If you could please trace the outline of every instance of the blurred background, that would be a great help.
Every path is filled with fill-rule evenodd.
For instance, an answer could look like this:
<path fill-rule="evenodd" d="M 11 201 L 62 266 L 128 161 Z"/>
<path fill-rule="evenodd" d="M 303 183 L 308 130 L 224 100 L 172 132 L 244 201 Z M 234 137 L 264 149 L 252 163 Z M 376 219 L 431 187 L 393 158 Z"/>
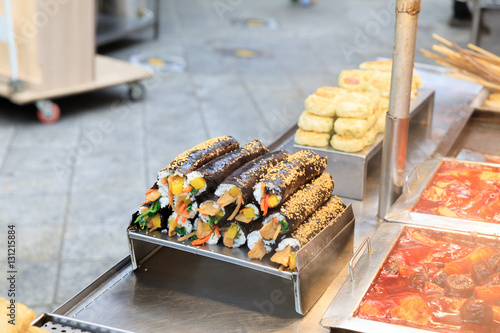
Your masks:
<path fill-rule="evenodd" d="M 81 2 L 49 0 L 13 4 L 12 12 L 18 55 L 19 78 L 23 86 L 14 85 L 5 77 L 13 71 L 8 56 L 8 43 L 0 43 L 0 72 L 2 76 L 0 96 L 0 235 L 7 235 L 7 225 L 15 224 L 17 241 L 17 300 L 30 306 L 38 313 L 52 311 L 129 253 L 125 231 L 131 215 L 143 200 L 144 192 L 155 180 L 157 172 L 179 153 L 208 138 L 220 135 L 231 135 L 244 144 L 258 137 L 268 145 L 294 124 L 303 109 L 304 99 L 319 87 L 336 84 L 338 73 L 343 69 L 355 68 L 362 62 L 392 55 L 395 1 L 356 0 L 346 1 L 316 1 L 264 0 L 242 1 L 213 0 L 117 1 Z M 430 49 L 434 41 L 430 35 L 436 33 L 464 47 L 471 38 L 471 16 L 465 3 L 423 0 L 416 47 Z M 500 22 L 495 4 L 491 2 L 483 12 L 479 33 L 481 46 L 494 53 L 500 54 Z M 0 296 L 6 296 L 7 283 L 3 277 L 0 281 Z M 415 62 L 434 64 L 417 51 Z M 0 238 L 0 249 L 7 249 L 6 236 Z"/>

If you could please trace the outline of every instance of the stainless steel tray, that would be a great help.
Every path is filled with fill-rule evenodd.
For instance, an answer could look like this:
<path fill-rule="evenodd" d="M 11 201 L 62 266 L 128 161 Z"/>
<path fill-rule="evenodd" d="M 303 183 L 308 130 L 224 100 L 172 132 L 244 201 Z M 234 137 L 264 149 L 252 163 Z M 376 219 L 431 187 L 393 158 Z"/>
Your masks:
<path fill-rule="evenodd" d="M 279 271 L 277 265 L 269 260 L 269 254 L 261 261 L 250 259 L 247 255 L 248 249 L 244 246 L 240 248 L 231 249 L 221 245 L 214 245 L 192 246 L 188 240 L 179 243 L 176 237 L 171 237 L 158 231 L 147 234 L 144 232 L 128 231 L 131 257 L 134 269 L 146 262 L 158 251 L 165 247 L 203 256 L 222 261 L 279 277 L 293 282 L 293 297 L 295 301 L 295 309 L 297 313 L 304 314 L 310 309 L 343 268 L 348 258 L 352 255 L 354 231 L 354 217 L 351 205 L 348 205 L 342 214 L 337 218 L 307 244 L 298 251 L 296 257 L 297 271 Z"/>
<path fill-rule="evenodd" d="M 321 324 L 335 332 L 382 332 L 386 333 L 415 332 L 430 332 L 426 330 L 353 317 L 353 315 L 378 273 L 380 268 L 399 237 L 405 225 L 400 223 L 383 223 L 378 229 L 372 240 L 372 253 L 365 253 L 359 260 L 353 270 L 354 280 L 348 278 L 343 285 L 323 317 Z M 442 228 L 430 227 L 424 227 L 416 225 L 407 225 L 412 227 L 446 231 L 451 232 Z M 495 239 L 492 235 L 476 234 L 479 236 Z M 455 231 L 452 233 L 467 234 L 467 232 Z"/>
<path fill-rule="evenodd" d="M 484 100 L 489 94 L 489 90 L 483 89 L 476 97 L 469 107 L 464 110 L 461 117 L 457 118 L 435 152 L 433 156 L 441 156 L 454 157 L 460 160 L 500 163 L 500 110 L 481 106 Z"/>
<path fill-rule="evenodd" d="M 406 189 L 390 209 L 384 219 L 390 222 L 398 222 L 415 224 L 425 226 L 437 226 L 450 229 L 454 229 L 466 231 L 479 231 L 482 233 L 493 235 L 500 235 L 500 225 L 492 223 L 456 218 L 425 214 L 410 211 L 416 203 L 435 173 L 441 162 L 446 160 L 453 161 L 457 159 L 445 158 L 433 158 L 425 162 L 417 169 L 413 178 L 407 185 Z M 498 167 L 498 165 L 468 161 L 466 163 L 488 165 Z"/>
<path fill-rule="evenodd" d="M 32 325 L 35 326 L 40 327 L 50 332 L 59 333 L 133 333 L 128 331 L 113 328 L 106 326 L 96 324 L 67 317 L 55 314 L 45 313 L 36 318 Z"/>
<path fill-rule="evenodd" d="M 294 144 L 294 152 L 305 149 L 310 149 L 320 154 L 328 157 L 328 165 L 326 171 L 330 173 L 335 180 L 335 186 L 334 193 L 339 196 L 359 200 L 363 200 L 366 191 L 365 186 L 367 175 L 367 169 L 370 159 L 382 149 L 383 134 L 378 134 L 373 145 L 364 148 L 361 152 L 355 153 L 348 153 L 335 150 L 329 146 L 324 148 L 318 148 Z M 418 93 L 415 98 L 411 101 L 410 110 L 410 116 L 413 121 L 417 121 L 425 124 L 430 127 L 432 119 L 434 100 L 434 90 L 428 89 L 419 89 Z"/>

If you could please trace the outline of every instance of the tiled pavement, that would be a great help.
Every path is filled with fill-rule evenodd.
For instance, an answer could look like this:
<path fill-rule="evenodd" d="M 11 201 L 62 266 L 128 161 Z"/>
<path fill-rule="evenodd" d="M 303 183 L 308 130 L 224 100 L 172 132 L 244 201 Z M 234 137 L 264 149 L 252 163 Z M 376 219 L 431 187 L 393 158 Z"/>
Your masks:
<path fill-rule="evenodd" d="M 161 2 L 162 18 L 160 39 L 151 41 L 146 32 L 101 51 L 124 60 L 139 52 L 154 55 L 170 54 L 184 57 L 189 65 L 185 73 L 159 74 L 147 83 L 148 95 L 143 102 L 129 103 L 124 97 L 125 87 L 118 87 L 57 100 L 62 110 L 62 118 L 54 125 L 42 125 L 36 119 L 33 106 L 16 106 L 4 99 L 0 100 L 0 225 L 0 235 L 5 235 L 7 224 L 15 224 L 17 229 L 18 299 L 40 312 L 53 310 L 128 253 L 125 231 L 130 214 L 142 200 L 144 190 L 153 182 L 156 172 L 178 153 L 210 137 L 225 134 L 233 135 L 243 143 L 258 137 L 269 143 L 295 122 L 307 95 L 322 85 L 334 85 L 340 69 L 356 67 L 361 61 L 391 56 L 394 24 L 384 1 L 365 0 L 335 1 L 320 0 L 316 7 L 304 8 L 288 0 L 220 1 L 170 0 Z M 469 31 L 449 28 L 447 22 L 451 14 L 451 1 L 424 1 L 419 24 L 418 47 L 430 48 L 433 42 L 430 34 L 434 32 L 465 45 Z M 272 17 L 279 23 L 278 29 L 232 27 L 232 18 Z M 483 46 L 500 54 L 498 12 L 487 12 L 486 18 L 494 34 L 483 39 Z M 250 49 L 258 53 L 256 58 L 237 58 L 221 53 L 226 48 Z M 0 276 L 0 295 L 6 296 L 6 280 Z M 6 249 L 6 236 L 1 236 L 0 249 Z M 362 39 L 360 31 L 370 31 L 370 37 Z M 430 63 L 417 52 L 416 61 Z M 111 129 L 103 130 L 105 124 L 111 124 Z"/>

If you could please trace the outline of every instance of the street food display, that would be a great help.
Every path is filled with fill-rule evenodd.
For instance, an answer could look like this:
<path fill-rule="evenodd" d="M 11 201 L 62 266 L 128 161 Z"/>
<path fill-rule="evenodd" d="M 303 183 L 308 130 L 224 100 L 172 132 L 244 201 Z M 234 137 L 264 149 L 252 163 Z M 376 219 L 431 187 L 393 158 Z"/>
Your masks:
<path fill-rule="evenodd" d="M 413 212 L 480 221 L 494 223 L 500 223 L 500 167 L 476 163 L 456 161 L 442 161 L 434 175 L 412 210 Z"/>
<path fill-rule="evenodd" d="M 500 240 L 489 238 L 428 229 L 404 227 L 400 235 L 354 314 L 355 317 L 438 332 L 479 332 L 484 333 L 497 332 L 500 328 Z"/>
<path fill-rule="evenodd" d="M 159 171 L 156 182 L 146 193 L 146 200 L 133 215 L 129 230 L 161 231 L 171 237 L 178 237 L 177 242 L 187 241 L 191 246 L 213 245 L 218 244 L 222 237 L 222 244 L 230 249 L 248 245 L 248 258 L 261 260 L 267 253 L 272 253 L 271 261 L 291 270 L 296 269 L 295 258 L 296 252 L 344 211 L 345 206 L 339 198 L 332 196 L 334 182 L 330 174 L 326 173 L 327 159 L 312 151 L 304 150 L 293 154 L 283 151 L 271 152 L 257 139 L 241 147 L 233 137 L 224 136 L 208 140 L 180 154 L 166 167 Z"/>
<path fill-rule="evenodd" d="M 298 128 L 295 135 L 295 143 L 315 147 L 325 147 L 329 145 L 334 149 L 345 152 L 358 152 L 373 144 L 378 133 L 385 132 L 385 115 L 388 109 L 391 80 L 392 60 L 385 60 L 361 63 L 360 69 L 344 70 L 338 76 L 338 87 L 321 87 L 305 100 L 305 110 L 298 119 Z M 415 97 L 419 87 L 423 86 L 418 75 L 413 76 L 411 95 Z"/>

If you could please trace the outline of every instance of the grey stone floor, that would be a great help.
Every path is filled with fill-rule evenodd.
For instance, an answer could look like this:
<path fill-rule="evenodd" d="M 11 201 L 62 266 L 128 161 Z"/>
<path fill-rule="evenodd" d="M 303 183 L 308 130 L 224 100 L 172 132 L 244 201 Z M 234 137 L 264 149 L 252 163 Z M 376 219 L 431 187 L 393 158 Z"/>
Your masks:
<path fill-rule="evenodd" d="M 56 100 L 62 110 L 62 118 L 52 126 L 38 123 L 33 105 L 20 107 L 0 98 L 0 236 L 0 249 L 6 249 L 7 224 L 15 224 L 17 232 L 17 300 L 26 303 L 39 313 L 53 310 L 122 258 L 128 254 L 125 230 L 131 213 L 143 199 L 143 193 L 154 180 L 156 172 L 180 152 L 208 138 L 224 134 L 232 135 L 243 143 L 258 137 L 268 144 L 296 121 L 306 96 L 322 85 L 335 85 L 339 70 L 356 67 L 361 62 L 379 57 L 391 57 L 394 25 L 394 0 L 389 7 L 385 1 L 364 0 L 336 1 L 319 0 L 315 7 L 304 8 L 287 0 L 222 1 L 170 0 L 161 2 L 161 34 L 159 40 L 151 40 L 147 32 L 100 51 L 125 60 L 137 53 L 156 55 L 170 54 L 185 57 L 188 65 L 186 73 L 158 74 L 146 84 L 149 93 L 143 102 L 130 103 L 125 97 L 126 88 L 122 86 Z M 424 1 L 420 17 L 417 47 L 431 48 L 433 31 L 465 46 L 469 35 L 468 30 L 448 28 L 447 22 L 451 14 L 451 1 Z M 483 46 L 500 54 L 498 12 L 486 12 L 486 19 L 493 33 L 483 39 Z M 270 17 L 280 24 L 276 29 L 234 27 L 232 19 Z M 239 58 L 223 54 L 226 48 L 250 49 L 258 54 L 256 58 Z M 0 296 L 6 296 L 7 285 L 4 277 L 0 277 Z M 416 61 L 431 63 L 417 52 Z"/>

